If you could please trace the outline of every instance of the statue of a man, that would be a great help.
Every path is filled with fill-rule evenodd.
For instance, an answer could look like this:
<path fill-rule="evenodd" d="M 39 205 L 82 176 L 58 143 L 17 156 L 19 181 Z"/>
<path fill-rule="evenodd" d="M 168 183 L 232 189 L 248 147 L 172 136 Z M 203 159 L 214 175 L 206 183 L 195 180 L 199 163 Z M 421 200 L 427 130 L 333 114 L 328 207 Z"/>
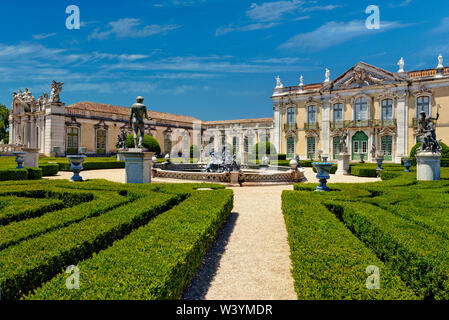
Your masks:
<path fill-rule="evenodd" d="M 342 153 L 346 153 L 348 152 L 347 143 L 347 136 L 348 136 L 346 131 L 344 131 L 340 137 L 340 152 Z"/>
<path fill-rule="evenodd" d="M 132 105 L 130 117 L 130 124 L 133 129 L 134 135 L 134 143 L 135 147 L 139 148 L 143 148 L 142 143 L 144 136 L 144 119 L 151 120 L 147 113 L 147 107 L 143 104 L 144 98 L 140 96 L 136 98 L 136 103 Z M 139 142 L 137 138 L 140 131 L 140 135 Z"/>

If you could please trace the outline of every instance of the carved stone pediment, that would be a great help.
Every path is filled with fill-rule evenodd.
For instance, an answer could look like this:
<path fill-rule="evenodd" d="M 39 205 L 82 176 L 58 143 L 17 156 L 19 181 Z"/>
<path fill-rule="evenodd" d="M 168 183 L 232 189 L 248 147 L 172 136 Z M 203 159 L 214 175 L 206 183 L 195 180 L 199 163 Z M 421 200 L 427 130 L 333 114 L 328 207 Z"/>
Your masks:
<path fill-rule="evenodd" d="M 396 136 L 396 129 L 395 129 L 388 127 L 384 127 L 379 130 L 378 134 L 380 137 L 385 136 Z"/>
<path fill-rule="evenodd" d="M 305 133 L 305 137 L 307 138 L 312 137 L 319 138 L 320 134 L 319 135 L 319 130 L 317 129 L 309 129 L 311 130 L 306 130 Z"/>
<path fill-rule="evenodd" d="M 389 84 L 403 80 L 392 73 L 382 69 L 361 62 L 355 66 L 333 81 L 327 85 L 323 86 L 322 91 L 360 88 L 379 85 Z"/>
<path fill-rule="evenodd" d="M 340 137 L 344 135 L 345 134 L 347 134 L 347 129 L 342 128 L 339 128 L 335 129 L 330 129 L 330 136 L 333 137 Z"/>

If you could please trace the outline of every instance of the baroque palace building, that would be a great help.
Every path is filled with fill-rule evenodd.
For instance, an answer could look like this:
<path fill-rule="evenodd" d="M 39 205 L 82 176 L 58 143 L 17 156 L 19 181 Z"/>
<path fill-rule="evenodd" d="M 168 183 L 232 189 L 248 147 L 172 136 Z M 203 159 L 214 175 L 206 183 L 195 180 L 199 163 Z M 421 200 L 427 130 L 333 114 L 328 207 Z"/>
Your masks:
<path fill-rule="evenodd" d="M 356 65 L 332 81 L 330 79 L 330 71 L 326 69 L 326 78 L 324 82 L 304 85 L 302 75 L 298 86 L 284 87 L 278 76 L 272 99 L 274 104 L 274 118 L 273 141 L 279 153 L 286 153 L 290 158 L 297 154 L 304 158 L 316 158 L 319 152 L 333 160 L 337 160 L 340 149 L 340 139 L 346 132 L 348 149 L 352 160 L 360 160 L 360 155 L 364 154 L 369 161 L 374 161 L 375 151 L 385 151 L 385 161 L 400 163 L 402 157 L 407 157 L 417 141 L 417 118 L 422 110 L 430 117 L 440 116 L 437 122 L 437 137 L 444 142 L 449 143 L 449 68 L 443 66 L 443 59 L 440 54 L 437 68 L 408 72 L 404 72 L 404 59 L 399 60 L 399 71 L 395 73 L 361 62 Z"/>
<path fill-rule="evenodd" d="M 14 93 L 12 107 L 10 113 L 10 144 L 14 146 L 22 146 L 39 149 L 40 154 L 48 156 L 61 156 L 80 153 L 80 148 L 85 148 L 87 155 L 107 155 L 116 153 L 117 138 L 122 129 L 129 134 L 133 133 L 129 125 L 130 108 L 91 102 L 82 102 L 67 106 L 61 102 L 59 95 L 64 84 L 53 81 L 50 97 L 45 93 L 37 99 L 27 89 L 23 92 Z M 243 159 L 244 152 L 251 152 L 255 143 L 262 141 L 270 141 L 273 124 L 273 118 L 250 119 L 219 121 L 202 121 L 193 117 L 167 113 L 150 110 L 149 115 L 152 121 L 146 121 L 145 130 L 147 134 L 157 139 L 161 147 L 162 155 L 169 153 L 173 157 L 190 157 L 190 145 L 195 145 L 209 154 L 213 150 L 219 153 L 225 145 L 232 148 L 237 157 Z"/>

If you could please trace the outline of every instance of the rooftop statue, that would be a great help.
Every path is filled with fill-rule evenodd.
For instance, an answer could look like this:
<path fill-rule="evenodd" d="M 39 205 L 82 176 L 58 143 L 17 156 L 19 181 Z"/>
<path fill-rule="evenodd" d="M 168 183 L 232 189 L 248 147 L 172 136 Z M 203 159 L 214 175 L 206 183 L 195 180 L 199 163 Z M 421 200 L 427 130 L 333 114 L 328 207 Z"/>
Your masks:
<path fill-rule="evenodd" d="M 441 147 L 439 142 L 436 137 L 436 130 L 434 122 L 439 119 L 439 114 L 438 110 L 436 118 L 431 117 L 426 115 L 426 112 L 422 111 L 420 113 L 420 117 L 418 120 L 418 135 L 422 144 L 418 152 L 425 152 L 440 153 Z M 439 104 L 438 107 L 439 110 Z"/>
<path fill-rule="evenodd" d="M 56 103 L 60 103 L 60 93 L 62 90 L 62 85 L 63 87 L 64 83 L 57 82 L 53 80 L 51 87 L 50 102 Z"/>
<path fill-rule="evenodd" d="M 143 104 L 144 98 L 140 96 L 136 98 L 136 103 L 132 105 L 130 117 L 130 124 L 133 129 L 134 135 L 134 146 L 137 148 L 143 148 L 142 143 L 144 136 L 144 119 L 151 120 L 147 113 L 147 107 Z M 137 139 L 139 132 L 140 134 L 139 142 Z"/>

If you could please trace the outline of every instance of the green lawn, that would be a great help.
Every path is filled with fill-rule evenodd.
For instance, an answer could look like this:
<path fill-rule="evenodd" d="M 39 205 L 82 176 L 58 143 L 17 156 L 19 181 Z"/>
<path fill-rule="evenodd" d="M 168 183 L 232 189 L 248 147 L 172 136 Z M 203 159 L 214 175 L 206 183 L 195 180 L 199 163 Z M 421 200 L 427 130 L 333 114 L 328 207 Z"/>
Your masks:
<path fill-rule="evenodd" d="M 100 180 L 94 180 L 81 183 L 73 183 L 62 181 L 0 182 L 0 205 L 2 212 L 7 207 L 7 212 L 0 221 L 0 257 L 2 300 L 27 299 L 178 299 L 189 284 L 203 260 L 206 250 L 212 243 L 218 230 L 226 220 L 233 207 L 233 193 L 222 186 L 206 184 L 123 185 Z M 66 285 L 66 267 L 75 265 L 83 272 L 79 290 L 67 290 Z M 197 191 L 198 188 L 211 188 L 211 191 Z"/>
<path fill-rule="evenodd" d="M 316 185 L 297 184 L 294 191 L 284 191 L 282 198 L 282 205 L 288 232 L 296 291 L 299 299 L 449 299 L 449 170 L 442 167 L 442 181 L 416 182 L 416 172 L 406 173 L 392 166 L 390 170 L 386 168 L 383 177 L 390 180 L 375 183 L 355 184 L 329 184 L 331 192 L 324 193 L 314 192 Z M 368 276 L 366 270 L 369 265 L 377 266 L 380 271 L 380 290 L 367 290 L 365 283 Z"/>

